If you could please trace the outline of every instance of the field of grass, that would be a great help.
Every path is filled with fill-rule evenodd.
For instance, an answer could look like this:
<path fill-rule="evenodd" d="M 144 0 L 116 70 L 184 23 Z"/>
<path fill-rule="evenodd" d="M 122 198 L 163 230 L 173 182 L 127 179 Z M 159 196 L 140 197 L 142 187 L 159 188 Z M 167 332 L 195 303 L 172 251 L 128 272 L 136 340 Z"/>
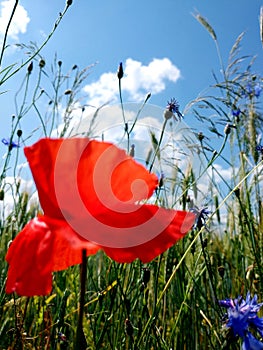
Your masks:
<path fill-rule="evenodd" d="M 30 53 L 28 61 L 23 63 L 25 73 L 16 102 L 17 114 L 11 122 L 12 133 L 6 144 L 6 154 L 1 164 L 0 175 L 0 198 L 2 205 L 0 230 L 0 349 L 104 349 L 108 350 L 133 349 L 147 350 L 194 349 L 241 349 L 243 339 L 230 328 L 225 326 L 227 321 L 226 309 L 219 305 L 219 300 L 241 296 L 245 298 L 247 293 L 258 296 L 259 303 L 263 300 L 263 206 L 262 202 L 263 162 L 261 93 L 262 77 L 253 72 L 254 57 L 244 57 L 240 54 L 243 34 L 239 36 L 233 46 L 226 64 L 221 61 L 216 34 L 203 17 L 198 14 L 197 19 L 207 30 L 214 40 L 221 64 L 221 72 L 215 74 L 215 84 L 203 95 L 190 102 L 184 112 L 184 122 L 191 113 L 200 125 L 200 130 L 192 130 L 193 140 L 181 140 L 195 158 L 199 159 L 200 168 L 190 163 L 182 170 L 179 163 L 167 158 L 164 133 L 170 121 L 164 119 L 163 129 L 158 133 L 151 132 L 152 151 L 144 166 L 160 171 L 168 165 L 172 175 L 162 177 L 151 201 L 158 206 L 196 212 L 197 218 L 196 223 L 188 234 L 169 249 L 145 265 L 138 259 L 130 263 L 118 263 L 111 259 L 101 250 L 83 260 L 81 265 L 72 266 L 65 270 L 53 273 L 52 291 L 49 295 L 29 297 L 6 293 L 5 289 L 8 267 L 5 257 L 11 242 L 28 222 L 42 211 L 38 202 L 31 199 L 33 194 L 21 189 L 19 160 L 24 148 L 15 146 L 17 139 L 29 146 L 38 135 L 49 136 L 60 124 L 59 137 L 66 137 L 69 133 L 75 107 L 80 98 L 81 88 L 88 77 L 91 66 L 82 70 L 74 66 L 70 72 L 64 72 L 60 61 L 54 60 L 51 66 L 50 90 L 42 90 L 42 83 L 48 63 L 41 60 L 41 47 L 25 47 Z M 23 120 L 32 110 L 39 119 L 39 130 L 33 130 L 27 136 L 23 132 Z M 0 69 L 0 89 L 4 91 L 4 83 L 18 73 L 12 66 Z M 124 136 L 129 148 L 132 143 L 131 129 L 135 128 L 140 114 L 134 123 L 124 125 Z M 13 200 L 11 213 L 4 210 L 7 191 L 11 192 Z M 43 112 L 38 101 L 42 98 L 47 101 L 47 109 Z M 116 84 L 119 83 L 121 104 L 121 76 L 116 77 Z M 249 329 L 260 341 L 260 334 L 256 334 L 255 329 Z M 97 118 L 94 114 L 91 123 Z M 1 58 L 5 51 L 3 45 Z"/>

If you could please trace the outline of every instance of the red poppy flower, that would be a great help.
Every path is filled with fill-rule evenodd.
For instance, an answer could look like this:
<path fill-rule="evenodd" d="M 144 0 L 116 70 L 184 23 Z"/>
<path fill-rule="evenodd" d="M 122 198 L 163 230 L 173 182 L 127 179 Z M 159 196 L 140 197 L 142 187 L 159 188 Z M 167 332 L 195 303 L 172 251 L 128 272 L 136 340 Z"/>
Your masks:
<path fill-rule="evenodd" d="M 144 263 L 150 261 L 170 247 L 190 230 L 195 220 L 195 214 L 187 212 L 166 209 L 142 202 L 150 197 L 158 184 L 157 176 L 150 173 L 122 150 L 110 143 L 96 141 L 85 138 L 57 139 L 47 139 L 42 139 L 32 146 L 24 149 L 35 181 L 44 215 L 40 215 L 29 222 L 13 241 L 6 255 L 6 259 L 9 264 L 8 276 L 6 286 L 6 293 L 15 292 L 23 296 L 43 295 L 50 294 L 52 287 L 52 272 L 66 269 L 70 266 L 81 263 L 83 248 L 89 255 L 94 254 L 102 248 L 109 257 L 120 263 L 128 263 L 138 258 Z"/>

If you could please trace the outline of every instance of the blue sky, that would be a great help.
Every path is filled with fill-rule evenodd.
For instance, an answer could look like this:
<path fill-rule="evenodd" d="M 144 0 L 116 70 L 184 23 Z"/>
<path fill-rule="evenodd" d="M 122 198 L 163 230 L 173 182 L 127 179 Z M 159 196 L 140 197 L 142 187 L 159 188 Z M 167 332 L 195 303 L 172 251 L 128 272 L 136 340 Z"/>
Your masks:
<path fill-rule="evenodd" d="M 81 68 L 97 63 L 92 69 L 83 90 L 87 102 L 99 107 L 100 103 L 118 100 L 116 73 L 119 62 L 124 62 L 125 76 L 123 83 L 123 89 L 126 102 L 140 102 L 148 92 L 153 93 L 149 103 L 165 108 L 166 103 L 172 96 L 178 100 L 181 110 L 202 91 L 214 83 L 212 70 L 219 76 L 220 66 L 214 41 L 193 15 L 199 13 L 208 20 L 216 32 L 221 53 L 225 64 L 230 50 L 238 36 L 245 31 L 245 35 L 242 44 L 242 54 L 257 57 L 254 67 L 255 73 L 262 73 L 262 47 L 259 30 L 259 15 L 262 2 L 258 0 L 225 0 L 215 1 L 171 0 L 153 1 L 125 0 L 103 0 L 99 1 L 73 0 L 73 4 L 69 9 L 52 38 L 41 53 L 48 67 L 52 63 L 55 55 L 61 60 L 66 71 L 76 64 Z M 25 59 L 24 54 L 15 47 L 15 42 L 28 44 L 31 40 L 39 45 L 50 32 L 59 13 L 64 9 L 65 1 L 20 0 L 17 15 L 14 20 L 15 26 L 11 27 L 8 42 L 11 46 L 6 52 L 2 67 L 15 62 L 20 62 Z M 9 135 L 11 115 L 15 113 L 14 102 L 14 95 L 17 91 L 25 74 L 25 70 L 1 87 L 2 91 L 9 90 L 0 96 L 2 109 L 1 114 L 1 138 Z M 0 2 L 0 37 L 2 32 L 14 1 L 6 0 Z M 32 127 L 32 119 L 26 119 L 22 121 L 23 135 L 30 134 Z M 195 122 L 192 115 L 185 115 L 185 122 L 191 127 Z"/>
<path fill-rule="evenodd" d="M 87 83 L 97 81 L 104 72 L 115 72 L 120 61 L 124 62 L 129 58 L 146 66 L 155 58 L 160 59 L 167 58 L 181 71 L 181 78 L 175 82 L 165 79 L 165 90 L 158 96 L 153 96 L 151 102 L 160 104 L 173 96 L 177 98 L 182 107 L 213 82 L 211 71 L 218 71 L 219 66 L 214 42 L 206 31 L 196 20 L 192 14 L 199 13 L 206 18 L 216 31 L 223 58 L 227 59 L 228 53 L 240 32 L 247 31 L 242 44 L 244 54 L 259 55 L 255 66 L 260 72 L 262 60 L 262 47 L 259 34 L 259 13 L 262 3 L 258 0 L 223 0 L 210 2 L 204 1 L 165 0 L 161 1 L 117 1 L 103 0 L 99 2 L 91 2 L 84 0 L 75 0 L 69 10 L 52 39 L 43 52 L 43 56 L 48 60 L 52 60 L 56 52 L 66 66 L 70 67 L 75 63 L 82 67 L 98 62 Z M 26 27 L 25 33 L 18 33 L 17 38 L 8 40 L 12 43 L 19 42 L 27 43 L 31 40 L 40 44 L 44 36 L 48 34 L 58 14 L 64 7 L 64 0 L 48 1 L 37 0 L 33 2 L 29 0 L 21 0 L 20 4 L 24 7 L 30 20 Z M 1 1 L 0 5 L 8 1 Z M 13 60 L 9 55 L 7 59 Z"/>

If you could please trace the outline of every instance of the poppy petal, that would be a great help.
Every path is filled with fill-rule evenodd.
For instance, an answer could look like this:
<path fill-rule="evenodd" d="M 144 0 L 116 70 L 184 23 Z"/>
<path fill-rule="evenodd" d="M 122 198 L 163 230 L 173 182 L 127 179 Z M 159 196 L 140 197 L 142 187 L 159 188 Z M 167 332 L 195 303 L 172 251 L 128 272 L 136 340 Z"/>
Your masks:
<path fill-rule="evenodd" d="M 9 293 L 15 292 L 20 295 L 26 296 L 41 295 L 45 295 L 50 293 L 52 288 L 52 272 L 55 271 L 66 269 L 70 266 L 81 263 L 82 255 L 82 250 L 86 249 L 87 255 L 94 254 L 98 251 L 99 247 L 91 243 L 80 237 L 70 229 L 66 222 L 62 221 L 54 220 L 42 216 L 31 220 L 17 236 L 12 243 L 6 255 L 6 259 L 9 264 L 8 276 L 6 286 L 6 292 Z"/>
<path fill-rule="evenodd" d="M 41 204 L 45 214 L 54 218 L 61 219 L 66 216 L 75 217 L 79 216 L 79 209 L 77 203 L 79 202 L 93 214 L 97 213 L 104 206 L 112 208 L 117 205 L 127 203 L 131 204 L 151 196 L 158 183 L 158 179 L 155 174 L 150 174 L 144 167 L 136 162 L 123 151 L 112 144 L 84 138 L 60 139 L 50 139 L 46 138 L 39 141 L 33 145 L 25 148 L 25 154 L 28 160 L 38 191 Z"/>
<path fill-rule="evenodd" d="M 48 294 L 51 290 L 52 286 L 52 268 L 51 259 L 49 259 L 50 250 L 50 246 L 52 246 L 53 236 L 48 226 L 43 222 L 37 219 L 33 219 L 28 223 L 11 244 L 7 253 L 6 258 L 9 265 L 8 275 L 6 285 L 6 292 L 11 293 L 15 292 L 20 295 L 28 296 Z"/>
<path fill-rule="evenodd" d="M 185 236 L 187 232 L 191 229 L 195 221 L 195 215 L 190 212 L 170 210 L 162 208 L 158 208 L 158 222 L 153 221 L 152 223 L 147 225 L 148 232 L 142 232 L 140 237 L 144 237 L 144 242 L 137 245 L 118 248 L 112 247 L 103 247 L 106 254 L 114 260 L 121 263 L 127 263 L 131 262 L 137 258 L 141 260 L 144 263 L 149 262 L 175 244 L 179 240 Z M 156 206 L 146 205 L 142 207 L 145 212 L 150 212 L 154 215 L 156 215 Z M 138 239 L 133 236 L 131 236 L 129 244 L 133 243 Z M 149 240 L 145 239 L 148 235 Z M 137 230 L 137 236 L 140 231 Z"/>
<path fill-rule="evenodd" d="M 55 220 L 45 216 L 41 216 L 40 219 L 45 221 L 48 225 L 52 233 L 53 237 L 53 245 L 51 255 L 52 253 L 52 271 L 58 271 L 66 269 L 71 266 L 82 263 L 82 250 L 85 249 L 87 256 L 95 254 L 100 248 L 99 246 L 91 242 L 80 236 L 75 232 L 72 229 L 67 223 L 66 221 L 60 220 Z"/>

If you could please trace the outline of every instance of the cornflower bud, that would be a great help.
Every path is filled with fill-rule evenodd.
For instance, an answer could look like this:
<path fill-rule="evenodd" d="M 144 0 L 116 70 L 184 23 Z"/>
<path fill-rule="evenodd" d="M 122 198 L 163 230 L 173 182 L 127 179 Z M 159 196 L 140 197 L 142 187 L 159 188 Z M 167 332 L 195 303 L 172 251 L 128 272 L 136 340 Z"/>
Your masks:
<path fill-rule="evenodd" d="M 133 144 L 132 143 L 131 148 L 129 154 L 131 157 L 134 157 L 135 153 L 135 145 Z"/>

